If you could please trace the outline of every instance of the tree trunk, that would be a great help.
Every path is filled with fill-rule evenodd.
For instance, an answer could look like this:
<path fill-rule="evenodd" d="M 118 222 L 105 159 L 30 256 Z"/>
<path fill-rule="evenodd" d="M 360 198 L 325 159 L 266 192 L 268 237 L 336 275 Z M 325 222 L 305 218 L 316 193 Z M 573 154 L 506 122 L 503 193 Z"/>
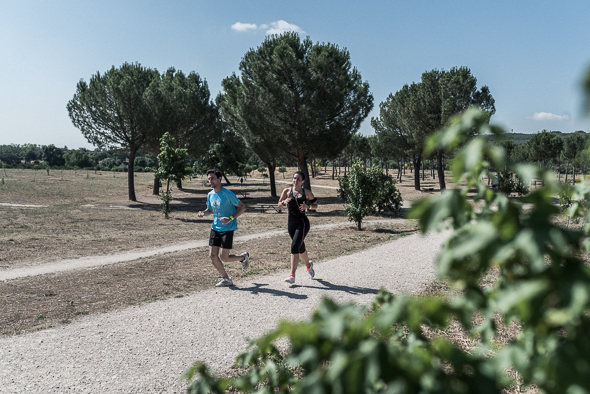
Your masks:
<path fill-rule="evenodd" d="M 439 180 L 439 186 L 441 191 L 445 189 L 446 189 L 445 177 L 444 175 L 443 156 L 443 152 L 440 148 L 437 152 L 437 168 Z"/>
<path fill-rule="evenodd" d="M 159 195 L 160 185 L 160 180 L 154 176 L 154 178 L 152 190 L 152 195 Z M 159 167 L 159 163 L 157 161 L 156 163 L 156 171 L 157 171 Z"/>
<path fill-rule="evenodd" d="M 414 177 L 415 189 L 415 190 L 420 190 L 420 165 L 422 161 L 420 156 L 418 156 L 413 158 Z"/>
<path fill-rule="evenodd" d="M 176 182 L 176 186 L 178 189 L 182 189 L 182 180 L 180 180 Z"/>
<path fill-rule="evenodd" d="M 425 181 L 425 160 L 422 160 L 422 181 Z"/>
<path fill-rule="evenodd" d="M 576 174 L 575 165 L 576 164 L 572 163 L 572 182 L 575 186 L 576 180 Z"/>
<path fill-rule="evenodd" d="M 305 175 L 304 188 L 305 188 L 311 191 L 311 185 L 308 168 L 307 165 L 306 158 L 301 148 L 299 148 L 298 151 L 298 162 L 299 170 L 303 172 Z"/>
<path fill-rule="evenodd" d="M 132 148 L 131 147 L 129 156 L 128 173 L 128 197 L 130 201 L 137 201 L 134 186 L 134 162 L 136 154 L 137 148 Z"/>
<path fill-rule="evenodd" d="M 152 194 L 155 195 L 159 195 L 159 190 L 160 180 L 154 176 L 153 186 L 152 190 L 153 188 Z"/>
<path fill-rule="evenodd" d="M 332 160 L 332 180 L 334 180 L 334 175 L 336 172 L 336 160 Z"/>
<path fill-rule="evenodd" d="M 166 203 L 165 201 L 165 210 L 164 208 L 165 218 L 168 219 L 169 217 L 169 212 L 168 214 L 169 208 L 169 202 L 171 201 L 167 201 Z M 166 182 L 166 194 L 169 195 L 170 191 L 170 179 L 167 179 Z"/>
<path fill-rule="evenodd" d="M 564 181 L 567 185 L 568 180 L 569 168 L 569 164 L 570 163 L 566 164 L 566 168 L 565 171 L 566 175 L 565 176 L 565 181 Z"/>
<path fill-rule="evenodd" d="M 231 185 L 231 183 L 224 172 L 222 170 L 222 175 L 225 180 L 227 184 L 227 185 Z"/>
<path fill-rule="evenodd" d="M 275 177 L 276 161 L 274 160 L 268 162 L 264 161 L 265 165 L 266 165 L 269 172 L 269 179 L 270 183 L 271 195 L 273 197 L 277 197 L 276 186 Z"/>

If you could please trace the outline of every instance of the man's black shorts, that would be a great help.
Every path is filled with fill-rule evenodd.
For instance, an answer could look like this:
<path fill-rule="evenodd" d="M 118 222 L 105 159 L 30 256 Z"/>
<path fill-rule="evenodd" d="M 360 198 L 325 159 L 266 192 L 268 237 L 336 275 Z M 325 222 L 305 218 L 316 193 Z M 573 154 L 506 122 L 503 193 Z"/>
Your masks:
<path fill-rule="evenodd" d="M 227 231 L 223 232 L 217 231 L 212 229 L 210 235 L 209 246 L 216 246 L 220 247 L 224 249 L 232 249 L 233 243 L 233 237 L 234 231 Z"/>

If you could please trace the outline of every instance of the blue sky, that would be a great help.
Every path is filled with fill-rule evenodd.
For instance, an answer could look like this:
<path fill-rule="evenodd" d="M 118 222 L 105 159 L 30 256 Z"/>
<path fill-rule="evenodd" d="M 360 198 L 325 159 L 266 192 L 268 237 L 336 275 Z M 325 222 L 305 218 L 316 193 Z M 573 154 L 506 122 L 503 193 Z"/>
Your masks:
<path fill-rule="evenodd" d="M 545 129 L 569 132 L 580 130 L 590 131 L 590 119 L 582 116 L 580 83 L 583 73 L 590 65 L 590 1 L 473 1 L 460 0 L 434 1 L 291 1 L 267 0 L 169 1 L 0 0 L 0 144 L 34 144 L 93 148 L 70 122 L 65 105 L 73 96 L 78 81 L 126 62 L 134 62 L 163 71 L 172 66 L 187 73 L 193 70 L 206 79 L 213 97 L 219 93 L 222 79 L 238 71 L 240 60 L 247 51 L 260 45 L 268 33 L 291 29 L 318 42 L 330 42 L 348 50 L 353 64 L 370 85 L 375 101 L 375 109 L 361 127 L 361 134 L 373 134 L 369 117 L 378 115 L 379 103 L 408 83 L 419 81 L 422 73 L 434 69 L 449 69 L 455 66 L 468 66 L 478 80 L 478 86 L 487 85 L 496 101 L 496 113 L 492 121 L 518 133 L 533 133 Z"/>

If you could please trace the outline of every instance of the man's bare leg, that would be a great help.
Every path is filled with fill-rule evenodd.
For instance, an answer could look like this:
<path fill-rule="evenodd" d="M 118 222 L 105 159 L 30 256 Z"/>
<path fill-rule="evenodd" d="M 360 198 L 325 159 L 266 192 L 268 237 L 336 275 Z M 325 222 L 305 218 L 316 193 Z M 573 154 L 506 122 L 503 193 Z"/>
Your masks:
<path fill-rule="evenodd" d="M 223 278 L 229 278 L 229 277 L 220 258 L 219 257 L 219 252 L 221 248 L 217 246 L 210 246 L 209 249 L 209 256 L 214 266 Z"/>
<path fill-rule="evenodd" d="M 244 256 L 240 255 L 236 255 L 230 254 L 229 255 L 230 249 L 227 249 L 221 248 L 221 261 L 226 262 L 231 262 L 238 261 L 240 262 L 244 260 Z"/>

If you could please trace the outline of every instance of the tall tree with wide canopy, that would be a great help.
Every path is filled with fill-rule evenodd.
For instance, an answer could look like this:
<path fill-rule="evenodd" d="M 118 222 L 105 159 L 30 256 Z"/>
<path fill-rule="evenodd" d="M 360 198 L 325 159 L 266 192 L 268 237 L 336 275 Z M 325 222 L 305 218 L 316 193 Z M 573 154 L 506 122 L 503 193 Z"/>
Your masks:
<path fill-rule="evenodd" d="M 240 135 L 253 152 L 262 160 L 268 168 L 271 192 L 271 197 L 277 197 L 275 177 L 276 163 L 277 158 L 284 155 L 288 148 L 287 144 L 283 144 L 283 139 L 281 135 L 277 133 L 273 133 L 272 129 L 263 129 L 269 125 L 264 122 L 259 122 L 259 127 L 255 129 L 248 126 L 254 122 L 251 118 L 249 123 L 243 116 L 256 115 L 256 101 L 240 99 L 241 95 L 242 85 L 241 81 L 235 74 L 223 80 L 222 85 L 225 92 L 218 95 L 216 101 L 226 125 Z"/>
<path fill-rule="evenodd" d="M 373 107 L 373 100 L 368 83 L 362 81 L 360 73 L 351 66 L 349 51 L 332 44 L 313 44 L 309 37 L 302 41 L 296 33 L 269 36 L 257 49 L 248 51 L 240 63 L 241 77 L 228 77 L 223 83 L 224 90 L 223 95 L 235 95 L 233 99 L 223 100 L 234 107 L 236 118 L 244 125 L 235 130 L 239 133 L 246 129 L 267 145 L 275 144 L 297 160 L 300 170 L 306 174 L 305 187 L 311 188 L 307 164 L 308 157 L 334 157 L 342 151 Z"/>
<path fill-rule="evenodd" d="M 557 134 L 543 129 L 542 131 L 532 135 L 527 143 L 530 157 L 532 160 L 536 161 L 544 168 L 546 167 L 549 161 L 558 157 L 561 153 L 563 146 L 563 141 Z"/>
<path fill-rule="evenodd" d="M 42 147 L 42 160 L 46 162 L 47 165 L 52 166 L 60 166 L 65 164 L 65 160 L 63 157 L 64 151 L 60 148 L 59 148 L 52 144 Z"/>
<path fill-rule="evenodd" d="M 419 169 L 422 161 L 422 153 L 424 149 L 424 140 L 427 135 L 428 130 L 423 119 L 423 113 L 419 104 L 420 96 L 420 85 L 414 83 L 410 85 L 404 85 L 399 91 L 394 94 L 390 94 L 386 100 L 380 104 L 380 117 L 371 119 L 371 123 L 379 139 L 386 143 L 388 143 L 393 155 L 401 155 L 410 157 L 414 168 L 414 186 L 416 190 L 420 190 L 420 173 Z"/>
<path fill-rule="evenodd" d="M 576 179 L 576 166 L 579 156 L 583 152 L 587 145 L 587 136 L 583 133 L 576 133 L 566 136 L 563 140 L 563 147 L 562 154 L 566 161 L 572 164 L 572 174 L 573 182 L 575 185 Z M 567 166 L 566 168 L 566 182 L 567 180 Z"/>
<path fill-rule="evenodd" d="M 410 154 L 416 171 L 421 164 L 425 138 L 442 128 L 448 125 L 449 119 L 454 115 L 462 112 L 473 105 L 483 109 L 489 118 L 495 111 L 494 100 L 487 86 L 477 89 L 477 81 L 468 67 L 454 67 L 450 71 L 438 70 L 433 70 L 422 74 L 421 82 L 405 86 L 394 95 L 390 95 L 381 110 L 382 123 L 378 118 L 372 123 L 375 130 L 383 132 L 387 128 L 391 128 L 389 132 L 394 135 L 402 130 L 406 133 L 406 141 L 411 144 Z M 443 161 L 443 150 L 437 152 L 437 167 L 440 189 L 446 188 Z M 419 175 L 415 173 L 415 187 L 418 191 L 420 187 Z M 385 115 L 388 111 L 392 114 Z"/>
<path fill-rule="evenodd" d="M 157 82 L 150 85 L 146 95 L 147 102 L 153 112 L 154 118 L 154 129 L 155 135 L 149 142 L 147 150 L 154 152 L 159 151 L 159 138 L 167 133 L 174 138 L 178 146 L 187 150 L 192 156 L 197 157 L 204 155 L 208 150 L 213 141 L 221 138 L 221 131 L 218 124 L 218 110 L 216 106 L 210 99 L 210 93 L 207 82 L 196 73 L 192 72 L 187 75 L 171 66 L 161 77 Z M 155 178 L 154 183 L 153 194 L 157 195 L 159 182 Z"/>
<path fill-rule="evenodd" d="M 153 112 L 146 99 L 146 93 L 151 84 L 158 81 L 159 75 L 157 70 L 142 67 L 139 63 L 130 64 L 125 62 L 120 68 L 113 67 L 105 73 L 93 75 L 88 84 L 82 79 L 77 85 L 77 89 L 72 100 L 68 102 L 67 109 L 74 126 L 80 129 L 82 133 L 89 142 L 102 149 L 121 148 L 127 149 L 129 153 L 128 178 L 128 198 L 132 201 L 136 201 L 134 185 L 134 162 L 137 151 L 154 138 L 154 128 L 155 120 Z"/>
<path fill-rule="evenodd" d="M 471 106 L 477 106 L 485 112 L 489 119 L 495 112 L 495 102 L 487 86 L 483 86 L 479 91 L 477 87 L 477 79 L 471 73 L 470 69 L 466 67 L 454 67 L 448 71 L 436 69 L 422 74 L 420 86 L 420 98 L 418 104 L 423 115 L 424 127 L 427 135 L 431 135 L 435 132 L 447 126 L 450 118 L 459 113 L 463 112 Z M 437 167 L 440 189 L 446 188 L 443 163 L 443 152 L 440 148 L 436 153 L 437 161 Z"/>
<path fill-rule="evenodd" d="M 210 169 L 215 168 L 220 170 L 227 183 L 231 184 L 226 174 L 234 174 L 239 176 L 243 176 L 248 154 L 248 150 L 243 139 L 235 133 L 233 129 L 225 127 L 220 136 L 208 146 L 208 150 L 205 154 L 201 155 L 198 161 L 201 172 L 205 172 Z M 221 121 L 220 126 L 226 126 Z"/>

